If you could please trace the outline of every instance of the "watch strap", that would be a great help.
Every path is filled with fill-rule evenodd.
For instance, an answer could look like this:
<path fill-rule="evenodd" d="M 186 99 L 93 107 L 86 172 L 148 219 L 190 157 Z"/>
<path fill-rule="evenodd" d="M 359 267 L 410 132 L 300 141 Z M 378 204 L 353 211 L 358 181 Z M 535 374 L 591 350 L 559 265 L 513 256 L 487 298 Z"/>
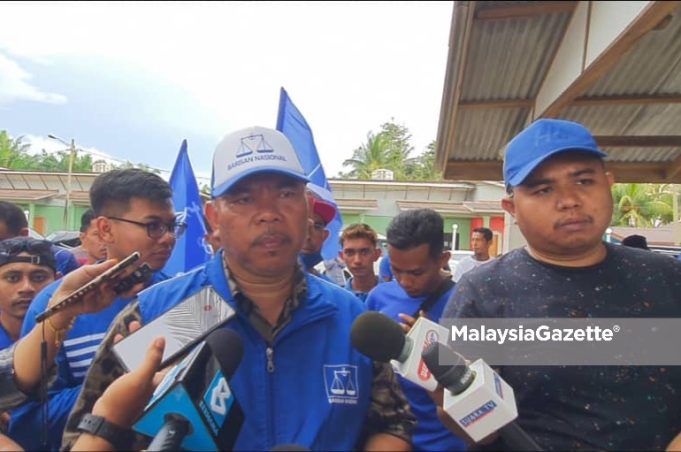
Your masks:
<path fill-rule="evenodd" d="M 114 424 L 109 422 L 103 417 L 88 413 L 83 416 L 77 428 L 79 431 L 94 435 L 104 439 L 110 443 L 118 450 L 124 450 L 128 449 L 132 443 L 134 432 L 131 430 Z"/>

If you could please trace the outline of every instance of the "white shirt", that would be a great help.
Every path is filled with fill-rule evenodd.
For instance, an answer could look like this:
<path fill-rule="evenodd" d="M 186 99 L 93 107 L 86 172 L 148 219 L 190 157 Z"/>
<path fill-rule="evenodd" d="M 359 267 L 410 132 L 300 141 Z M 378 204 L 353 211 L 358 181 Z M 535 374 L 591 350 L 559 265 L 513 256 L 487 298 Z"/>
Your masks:
<path fill-rule="evenodd" d="M 474 256 L 466 256 L 459 262 L 452 276 L 453 282 L 458 282 L 462 275 L 467 272 L 485 263 L 490 262 L 493 258 L 491 257 L 486 260 L 482 261 L 476 260 Z"/>

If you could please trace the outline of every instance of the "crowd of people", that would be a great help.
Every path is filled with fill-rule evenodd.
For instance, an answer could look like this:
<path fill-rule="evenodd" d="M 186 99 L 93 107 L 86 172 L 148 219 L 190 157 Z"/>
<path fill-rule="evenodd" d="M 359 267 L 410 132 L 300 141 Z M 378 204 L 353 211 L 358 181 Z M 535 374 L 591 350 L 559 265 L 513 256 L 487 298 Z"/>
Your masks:
<path fill-rule="evenodd" d="M 589 130 L 569 121 L 539 119 L 508 144 L 503 164 L 507 193 L 501 206 L 514 217 L 528 244 L 494 259 L 489 254 L 493 233 L 485 227 L 472 230 L 471 247 L 474 253 L 448 273 L 449 252 L 444 247 L 444 219 L 432 209 L 405 210 L 391 220 L 386 232 L 388 256 L 382 256 L 376 231 L 366 224 L 347 225 L 337 239 L 325 228 L 337 216 L 336 207 L 308 188 L 309 181 L 289 140 L 279 131 L 255 126 L 228 134 L 214 150 L 211 200 L 205 204 L 206 238 L 215 252 L 212 260 L 184 274 L 168 275 L 162 271 L 184 226 L 177 219 L 168 182 L 141 169 L 112 170 L 97 177 L 90 190 L 91 209 L 82 216 L 80 247 L 71 251 L 28 237 L 28 223 L 20 207 L 0 200 L 0 399 L 2 435 L 0 449 L 144 450 L 152 438 L 132 430 L 159 380 L 170 366 L 160 369 L 165 341 L 162 336 L 150 341 L 142 366 L 128 373 L 114 351 L 114 345 L 186 300 L 211 292 L 237 313 L 222 326 L 239 334 L 245 353 L 228 386 L 244 410 L 244 421 L 233 448 L 267 451 L 281 444 L 318 450 L 423 450 L 510 449 L 502 436 L 493 434 L 476 444 L 442 408 L 442 387 L 430 392 L 395 373 L 390 363 L 374 361 L 353 348 L 350 337 L 353 322 L 366 311 L 382 312 L 408 332 L 420 316 L 436 322 L 451 318 L 681 318 L 681 262 L 646 251 L 602 241 L 612 215 L 611 176 Z M 666 449 L 681 430 L 680 368 L 672 366 L 563 366 L 559 360 L 552 366 L 502 366 L 496 372 L 514 388 L 518 409 L 517 424 L 543 449 Z M 135 265 L 42 322 L 35 317 L 134 252 L 152 269 L 152 276 L 121 293 L 115 283 L 134 271 Z M 323 242 L 340 239 L 339 259 L 351 276 L 345 282 L 321 270 Z M 244 152 L 243 141 L 258 135 L 272 148 L 266 153 Z M 329 385 L 339 369 L 353 391 L 338 391 Z"/>

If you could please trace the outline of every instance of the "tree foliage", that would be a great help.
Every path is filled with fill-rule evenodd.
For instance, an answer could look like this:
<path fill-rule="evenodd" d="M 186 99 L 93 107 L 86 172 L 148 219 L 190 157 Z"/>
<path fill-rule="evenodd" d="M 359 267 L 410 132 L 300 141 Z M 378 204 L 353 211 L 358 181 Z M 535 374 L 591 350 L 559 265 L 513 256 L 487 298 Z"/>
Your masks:
<path fill-rule="evenodd" d="M 371 179 L 372 172 L 378 169 L 386 169 L 392 171 L 396 180 L 442 180 L 442 173 L 435 170 L 434 164 L 435 148 L 435 141 L 431 142 L 423 153 L 417 157 L 410 157 L 415 148 L 411 145 L 411 135 L 407 127 L 392 120 L 383 124 L 378 134 L 370 131 L 367 135 L 367 140 L 354 150 L 351 158 L 344 161 L 342 166 L 351 168 L 349 172 L 340 174 L 340 178 Z"/>
<path fill-rule="evenodd" d="M 612 225 L 617 226 L 644 227 L 654 227 L 672 222 L 673 214 L 672 200 L 673 198 L 670 184 L 645 184 L 632 183 L 628 184 L 615 184 L 612 189 L 614 204 Z"/>
<path fill-rule="evenodd" d="M 71 155 L 70 151 L 66 150 L 49 153 L 43 149 L 40 153 L 34 154 L 27 153 L 31 145 L 23 142 L 23 137 L 11 138 L 7 132 L 3 130 L 0 133 L 0 168 L 30 171 L 61 172 L 68 172 Z M 93 156 L 84 152 L 77 152 L 73 155 L 72 172 L 93 172 Z M 139 168 L 156 173 L 161 172 L 144 164 L 134 164 L 130 161 L 116 167 L 123 168 Z"/>

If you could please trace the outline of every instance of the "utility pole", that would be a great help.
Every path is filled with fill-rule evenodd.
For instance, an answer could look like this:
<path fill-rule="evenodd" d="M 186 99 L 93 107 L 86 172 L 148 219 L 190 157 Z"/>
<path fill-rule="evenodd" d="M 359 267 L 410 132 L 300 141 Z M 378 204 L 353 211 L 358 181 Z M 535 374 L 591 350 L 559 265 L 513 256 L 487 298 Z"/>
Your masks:
<path fill-rule="evenodd" d="M 64 210 L 63 219 L 63 223 L 64 229 L 68 229 L 68 216 L 70 204 L 71 185 L 73 166 L 74 161 L 77 151 L 75 145 L 75 140 L 72 138 L 70 144 L 64 140 L 52 134 L 48 134 L 49 138 L 56 140 L 69 147 L 69 161 L 68 168 L 66 189 Z"/>

